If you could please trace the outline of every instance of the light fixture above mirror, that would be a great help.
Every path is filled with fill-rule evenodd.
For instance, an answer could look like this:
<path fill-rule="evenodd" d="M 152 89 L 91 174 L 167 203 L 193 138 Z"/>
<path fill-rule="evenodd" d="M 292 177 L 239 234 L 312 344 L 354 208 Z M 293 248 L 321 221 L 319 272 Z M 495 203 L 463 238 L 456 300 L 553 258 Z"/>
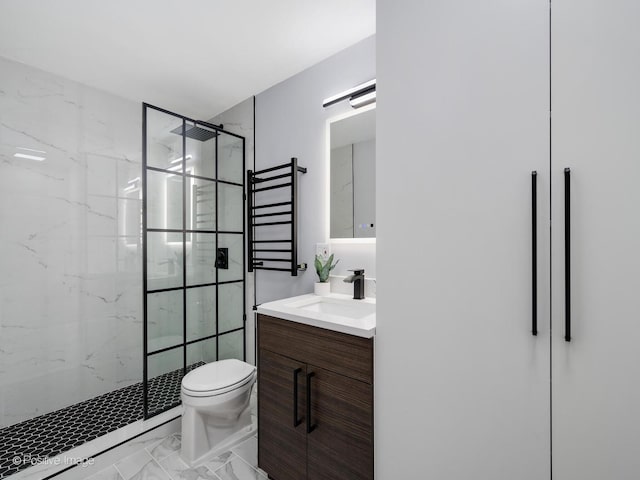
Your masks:
<path fill-rule="evenodd" d="M 342 101 L 348 99 L 350 104 L 354 108 L 359 108 L 370 104 L 376 101 L 376 78 L 369 81 L 337 94 L 323 100 L 323 107 L 326 108 Z"/>

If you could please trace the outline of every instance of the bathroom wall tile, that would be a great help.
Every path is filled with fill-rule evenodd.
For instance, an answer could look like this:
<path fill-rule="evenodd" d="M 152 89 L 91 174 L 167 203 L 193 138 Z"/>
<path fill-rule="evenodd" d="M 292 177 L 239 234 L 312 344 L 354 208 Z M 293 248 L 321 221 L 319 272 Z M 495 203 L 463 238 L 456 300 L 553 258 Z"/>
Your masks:
<path fill-rule="evenodd" d="M 232 452 L 236 454 L 253 467 L 257 467 L 258 455 L 258 445 L 257 436 L 253 436 L 244 442 L 232 448 Z"/>
<path fill-rule="evenodd" d="M 160 462 L 165 471 L 170 475 L 173 480 L 219 480 L 219 477 L 206 467 L 202 466 L 191 468 L 180 458 L 179 453 L 175 453 Z"/>
<path fill-rule="evenodd" d="M 269 480 L 265 476 L 252 467 L 238 456 L 234 455 L 229 459 L 230 460 L 214 472 L 220 477 L 221 480 Z"/>
<path fill-rule="evenodd" d="M 331 149 L 330 182 L 330 238 L 352 238 L 354 235 L 354 218 L 353 211 L 354 207 L 353 202 L 354 196 L 353 191 L 353 166 L 352 145 Z"/>
<path fill-rule="evenodd" d="M 219 178 L 230 181 L 242 183 L 247 169 L 255 170 L 254 165 L 254 97 L 249 98 L 217 116 L 209 120 L 211 123 L 224 125 L 225 130 L 241 136 L 245 138 L 245 150 L 246 168 L 242 169 L 241 162 L 237 161 L 241 158 L 241 141 L 228 135 L 222 135 L 219 139 L 219 155 L 218 172 Z M 253 280 L 253 273 L 246 273 L 246 293 L 247 319 L 246 328 L 247 362 L 255 364 L 255 340 L 254 336 L 255 326 L 255 315 L 252 309 L 254 303 Z"/>
<path fill-rule="evenodd" d="M 243 196 L 243 188 L 239 186 L 231 185 L 220 183 L 218 187 L 218 229 L 222 231 L 233 231 L 240 232 L 244 229 L 242 224 L 244 203 Z"/>
<path fill-rule="evenodd" d="M 243 236 L 239 234 L 220 234 L 218 237 L 218 248 L 228 248 L 228 269 L 219 269 L 218 274 L 219 281 L 228 281 L 243 280 L 243 271 L 244 251 Z"/>
<path fill-rule="evenodd" d="M 142 312 L 141 291 L 140 206 L 139 191 L 125 190 L 141 172 L 141 119 L 139 103 L 125 100 L 42 71 L 0 58 L 0 88 L 4 93 L 0 98 L 0 216 L 5 226 L 0 233 L 3 248 L 0 256 L 0 360 L 0 427 L 67 406 L 140 380 L 141 320 Z M 46 156 L 44 162 L 15 157 L 16 152 Z"/>

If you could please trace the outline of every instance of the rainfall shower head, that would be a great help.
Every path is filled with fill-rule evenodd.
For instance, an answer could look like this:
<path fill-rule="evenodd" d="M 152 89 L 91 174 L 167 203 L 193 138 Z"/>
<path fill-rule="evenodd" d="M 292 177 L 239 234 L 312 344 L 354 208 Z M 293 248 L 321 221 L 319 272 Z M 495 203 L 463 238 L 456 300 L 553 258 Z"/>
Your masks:
<path fill-rule="evenodd" d="M 211 139 L 217 136 L 218 132 L 205 129 L 195 126 L 191 125 L 187 125 L 184 133 L 186 137 L 200 141 L 206 141 Z M 183 135 L 183 128 L 184 127 L 180 126 L 170 131 L 179 135 Z"/>

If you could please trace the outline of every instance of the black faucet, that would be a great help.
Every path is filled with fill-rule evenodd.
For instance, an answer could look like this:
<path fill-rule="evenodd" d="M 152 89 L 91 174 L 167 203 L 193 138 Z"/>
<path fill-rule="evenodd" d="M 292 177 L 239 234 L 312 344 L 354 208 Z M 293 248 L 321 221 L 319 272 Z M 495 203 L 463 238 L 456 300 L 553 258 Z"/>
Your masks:
<path fill-rule="evenodd" d="M 364 273 L 364 269 L 348 270 L 355 273 L 349 276 L 344 279 L 344 282 L 354 284 L 354 299 L 365 299 L 364 290 L 364 282 L 365 278 Z"/>

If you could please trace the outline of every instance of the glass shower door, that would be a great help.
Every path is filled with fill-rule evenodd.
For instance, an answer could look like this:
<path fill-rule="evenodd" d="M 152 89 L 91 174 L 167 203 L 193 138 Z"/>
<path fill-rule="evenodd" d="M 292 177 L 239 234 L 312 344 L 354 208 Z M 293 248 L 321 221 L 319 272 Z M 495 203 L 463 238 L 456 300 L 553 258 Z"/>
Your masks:
<path fill-rule="evenodd" d="M 179 405 L 181 379 L 191 369 L 208 362 L 229 358 L 245 359 L 244 193 L 244 138 L 231 134 L 211 125 L 144 104 L 143 109 L 143 126 L 144 148 L 143 165 L 144 335 L 144 397 L 145 419 Z"/>

